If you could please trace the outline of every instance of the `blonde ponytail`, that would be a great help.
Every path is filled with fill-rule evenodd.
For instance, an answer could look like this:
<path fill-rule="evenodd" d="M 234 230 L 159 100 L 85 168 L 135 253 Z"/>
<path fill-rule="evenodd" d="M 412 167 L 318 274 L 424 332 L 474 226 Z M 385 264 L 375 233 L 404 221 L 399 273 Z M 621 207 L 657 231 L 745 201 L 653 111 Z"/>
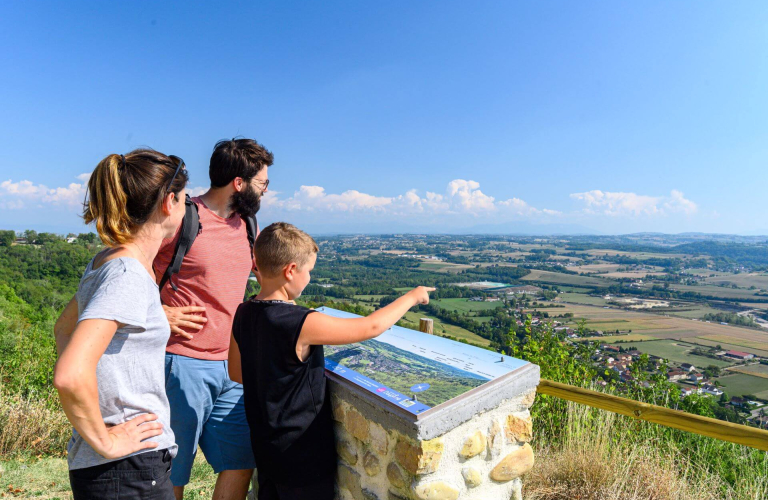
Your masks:
<path fill-rule="evenodd" d="M 120 155 L 113 154 L 107 157 L 98 164 L 91 176 L 88 184 L 89 200 L 86 205 L 83 216 L 87 224 L 95 221 L 97 231 L 102 241 L 110 247 L 128 242 L 131 238 L 131 219 L 127 211 L 127 198 L 121 182 L 120 170 L 123 166 L 124 161 Z"/>
<path fill-rule="evenodd" d="M 125 156 L 114 154 L 107 156 L 95 168 L 88 183 L 88 200 L 84 205 L 83 218 L 87 225 L 95 221 L 97 233 L 105 245 L 114 246 L 130 242 L 140 226 L 147 222 L 161 201 L 175 172 L 176 165 L 167 155 L 148 149 L 141 149 L 132 152 Z M 169 189 L 177 195 L 188 181 L 188 174 L 182 170 Z"/>

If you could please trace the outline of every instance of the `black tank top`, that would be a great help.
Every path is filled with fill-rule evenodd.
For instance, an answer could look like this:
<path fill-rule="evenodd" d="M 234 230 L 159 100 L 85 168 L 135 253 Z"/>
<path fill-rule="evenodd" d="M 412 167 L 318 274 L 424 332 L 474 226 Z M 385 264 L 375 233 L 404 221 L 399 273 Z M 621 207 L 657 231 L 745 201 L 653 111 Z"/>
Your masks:
<path fill-rule="evenodd" d="M 307 361 L 301 362 L 296 355 L 296 345 L 305 319 L 313 310 L 285 302 L 249 300 L 239 306 L 233 321 L 233 335 L 240 350 L 246 414 L 251 434 L 251 442 L 259 471 L 267 473 L 275 482 L 308 483 L 335 474 L 336 458 L 330 397 L 326 397 L 326 383 L 323 346 L 311 346 Z"/>

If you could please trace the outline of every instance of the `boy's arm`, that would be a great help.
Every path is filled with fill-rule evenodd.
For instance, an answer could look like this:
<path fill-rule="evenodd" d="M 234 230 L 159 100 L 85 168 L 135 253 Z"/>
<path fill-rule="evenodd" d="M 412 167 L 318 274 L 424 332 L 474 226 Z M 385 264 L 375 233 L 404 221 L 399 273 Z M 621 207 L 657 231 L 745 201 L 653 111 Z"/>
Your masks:
<path fill-rule="evenodd" d="M 338 318 L 323 314 L 309 314 L 304 323 L 297 344 L 297 353 L 302 352 L 311 345 L 339 345 L 353 343 L 376 337 L 391 327 L 412 307 L 419 304 L 426 304 L 430 301 L 428 293 L 436 288 L 422 287 L 417 287 L 385 307 L 374 312 L 367 317 L 355 318 Z"/>
<path fill-rule="evenodd" d="M 243 383 L 242 376 L 241 359 L 239 347 L 232 333 L 231 336 L 228 354 L 228 371 L 230 380 L 241 384 Z"/>

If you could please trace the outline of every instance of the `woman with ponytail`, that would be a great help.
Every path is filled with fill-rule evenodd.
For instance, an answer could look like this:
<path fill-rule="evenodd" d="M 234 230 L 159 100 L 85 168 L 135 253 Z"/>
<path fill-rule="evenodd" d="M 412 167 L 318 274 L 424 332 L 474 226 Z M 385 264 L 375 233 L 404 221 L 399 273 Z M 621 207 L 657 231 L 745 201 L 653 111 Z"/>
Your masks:
<path fill-rule="evenodd" d="M 180 158 L 142 148 L 125 155 L 110 154 L 98 164 L 90 177 L 83 217 L 86 223 L 94 222 L 99 236 L 107 247 L 87 265 L 75 296 L 57 321 L 55 332 L 59 358 L 54 371 L 54 385 L 59 393 L 63 408 L 74 429 L 68 448 L 68 462 L 74 499 L 128 499 L 141 498 L 174 499 L 169 473 L 176 446 L 170 424 L 170 408 L 165 392 L 164 356 L 170 328 L 161 304 L 152 264 L 163 239 L 174 235 L 185 213 L 185 191 L 188 175 Z"/>

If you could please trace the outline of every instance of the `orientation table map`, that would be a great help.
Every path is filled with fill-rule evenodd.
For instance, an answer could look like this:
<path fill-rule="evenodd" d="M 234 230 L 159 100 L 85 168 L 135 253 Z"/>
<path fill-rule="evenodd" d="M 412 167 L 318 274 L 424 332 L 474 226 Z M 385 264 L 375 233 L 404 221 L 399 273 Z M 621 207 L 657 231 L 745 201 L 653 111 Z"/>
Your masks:
<path fill-rule="evenodd" d="M 355 344 L 339 346 L 324 346 L 325 364 L 327 371 L 350 382 L 415 416 L 431 408 L 468 392 L 486 383 L 506 375 L 529 363 L 521 360 L 440 337 L 401 327 L 394 326 L 378 337 Z M 318 312 L 341 318 L 355 318 L 361 316 L 327 307 L 319 307 Z"/>

